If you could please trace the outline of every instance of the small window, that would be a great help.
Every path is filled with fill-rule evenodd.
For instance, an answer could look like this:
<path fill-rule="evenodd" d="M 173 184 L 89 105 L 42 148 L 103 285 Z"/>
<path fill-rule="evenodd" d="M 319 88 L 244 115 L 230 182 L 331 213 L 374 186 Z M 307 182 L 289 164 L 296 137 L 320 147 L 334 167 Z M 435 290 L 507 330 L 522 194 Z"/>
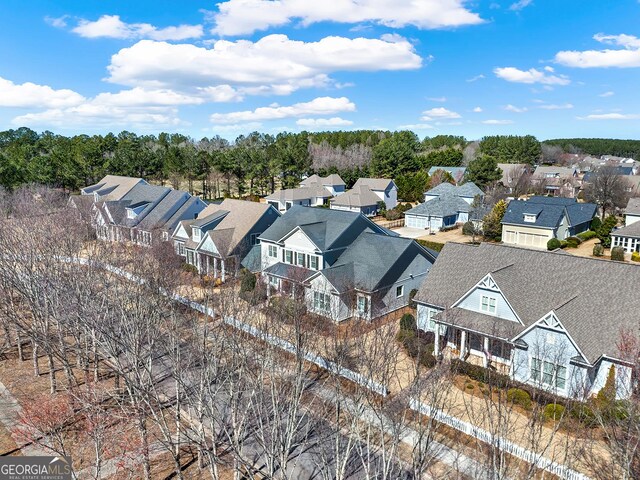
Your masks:
<path fill-rule="evenodd" d="M 293 264 L 293 252 L 290 250 L 285 250 L 284 253 L 284 259 L 285 263 L 292 264 Z"/>
<path fill-rule="evenodd" d="M 403 296 L 404 292 L 404 286 L 401 285 L 401 286 L 396 287 L 396 297 L 399 298 Z"/>
<path fill-rule="evenodd" d="M 310 268 L 314 270 L 318 270 L 318 257 L 316 256 L 311 256 L 309 257 L 310 263 Z"/>
<path fill-rule="evenodd" d="M 432 331 L 435 331 L 435 321 L 433 317 L 438 313 L 436 310 L 432 309 L 428 309 L 427 313 L 428 329 Z"/>
<path fill-rule="evenodd" d="M 360 316 L 366 316 L 368 313 L 368 298 L 365 296 L 359 295 L 357 298 L 357 311 Z"/>
<path fill-rule="evenodd" d="M 250 237 L 250 241 L 251 245 L 255 245 L 259 243 L 259 239 L 258 238 L 260 234 L 258 233 L 252 233 Z"/>
<path fill-rule="evenodd" d="M 193 240 L 196 241 L 200 241 L 201 239 L 201 230 L 198 228 L 194 228 L 193 231 Z"/>
<path fill-rule="evenodd" d="M 497 309 L 496 306 L 497 302 L 496 298 L 491 297 L 487 296 L 482 296 L 481 303 L 481 311 L 492 314 L 495 314 Z"/>
<path fill-rule="evenodd" d="M 268 248 L 268 256 L 270 257 L 277 258 L 278 254 L 278 247 L 275 245 L 269 245 Z"/>
<path fill-rule="evenodd" d="M 278 278 L 273 276 L 269 276 L 269 284 L 274 287 L 277 288 L 279 283 Z"/>
<path fill-rule="evenodd" d="M 305 267 L 306 264 L 305 259 L 306 255 L 302 253 L 296 253 L 296 265 L 303 267 Z"/>
<path fill-rule="evenodd" d="M 184 243 L 180 242 L 178 245 L 178 251 L 179 255 L 184 256 L 185 254 L 185 247 Z"/>
<path fill-rule="evenodd" d="M 317 291 L 313 291 L 313 303 L 314 309 L 325 312 L 330 310 L 330 299 L 329 295 Z"/>
<path fill-rule="evenodd" d="M 528 223 L 535 223 L 536 221 L 536 215 L 530 214 L 524 214 L 524 221 Z"/>

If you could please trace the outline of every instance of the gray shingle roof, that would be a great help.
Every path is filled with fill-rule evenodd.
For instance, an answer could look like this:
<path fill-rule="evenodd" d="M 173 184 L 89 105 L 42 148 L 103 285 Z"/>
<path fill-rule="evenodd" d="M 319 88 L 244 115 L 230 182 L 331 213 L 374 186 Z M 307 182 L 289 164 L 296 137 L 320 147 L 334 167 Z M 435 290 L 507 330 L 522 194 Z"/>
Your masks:
<path fill-rule="evenodd" d="M 327 249 L 345 247 L 361 233 L 367 229 L 378 232 L 383 232 L 383 229 L 359 213 L 294 205 L 270 226 L 259 238 L 269 241 L 277 242 L 292 231 L 295 227 L 299 226 L 309 235 L 319 248 L 323 250 Z"/>
<path fill-rule="evenodd" d="M 637 287 L 640 283 L 640 267 L 636 265 L 501 245 L 483 243 L 477 247 L 463 244 L 447 243 L 443 249 L 415 298 L 419 302 L 447 308 L 452 305 L 490 272 L 495 281 L 524 325 L 519 328 L 523 331 L 553 309 L 562 324 L 592 365 L 602 355 L 619 357 L 616 345 L 621 328 L 637 329 L 640 298 L 637 294 Z M 596 282 L 594 278 L 606 278 L 607 282 Z"/>
<path fill-rule="evenodd" d="M 627 237 L 640 238 L 640 222 L 634 222 L 634 223 L 614 230 L 611 233 L 612 236 L 621 237 Z"/>
<path fill-rule="evenodd" d="M 367 185 L 361 185 L 351 189 L 335 198 L 331 202 L 332 205 L 336 205 L 352 207 L 357 207 L 376 206 L 379 201 L 381 201 L 380 197 L 373 192 Z"/>
<path fill-rule="evenodd" d="M 354 185 L 353 188 L 359 187 L 363 185 L 368 186 L 372 190 L 381 191 L 385 191 L 394 180 L 382 178 L 359 178 Z"/>
<path fill-rule="evenodd" d="M 241 261 L 241 266 L 249 270 L 250 272 L 255 273 L 260 272 L 261 268 L 261 247 L 258 243 L 249 250 L 245 256 Z"/>
<path fill-rule="evenodd" d="M 120 200 L 136 186 L 140 183 L 144 184 L 148 183 L 139 177 L 128 177 L 112 175 L 107 175 L 97 183 L 97 184 L 83 188 L 82 191 L 83 195 L 97 193 L 102 196 L 106 196 L 105 200 L 110 200 L 115 201 Z"/>
<path fill-rule="evenodd" d="M 434 166 L 429 169 L 428 174 L 430 177 L 434 172 L 438 170 L 442 170 L 450 174 L 456 182 L 460 181 L 464 176 L 466 171 L 466 167 L 460 167 L 438 166 Z"/>
<path fill-rule="evenodd" d="M 321 185 L 339 186 L 343 186 L 346 184 L 338 174 L 331 174 L 326 177 L 321 177 L 315 174 L 301 181 L 300 185 L 308 186 L 315 183 L 319 183 Z"/>
<path fill-rule="evenodd" d="M 597 211 L 597 205 L 589 203 L 579 203 L 574 199 L 570 199 L 551 197 L 533 197 L 528 200 L 513 200 L 509 203 L 502 221 L 503 224 L 520 225 L 525 226 L 555 229 L 560 223 L 565 214 L 568 218 L 570 226 L 576 226 L 592 220 Z M 535 222 L 524 222 L 524 214 L 530 214 L 537 215 Z"/>
<path fill-rule="evenodd" d="M 639 215 L 640 215 L 640 198 L 636 197 L 632 198 L 630 198 L 626 207 L 625 212 L 626 214 Z"/>
<path fill-rule="evenodd" d="M 428 190 L 424 195 L 436 196 L 446 194 L 450 194 L 463 197 L 473 198 L 478 195 L 483 196 L 484 194 L 480 188 L 472 182 L 467 182 L 461 185 L 456 186 L 444 181 L 432 189 Z"/>
<path fill-rule="evenodd" d="M 330 191 L 318 183 L 311 183 L 307 186 L 298 188 L 279 190 L 265 197 L 266 200 L 277 201 L 283 203 L 286 201 L 292 201 L 309 199 L 315 197 L 329 198 L 333 196 Z"/>
<path fill-rule="evenodd" d="M 427 216 L 444 217 L 456 215 L 460 212 L 469 212 L 470 206 L 467 202 L 458 196 L 448 193 L 446 193 L 420 204 L 413 208 L 405 212 L 405 215 Z"/>

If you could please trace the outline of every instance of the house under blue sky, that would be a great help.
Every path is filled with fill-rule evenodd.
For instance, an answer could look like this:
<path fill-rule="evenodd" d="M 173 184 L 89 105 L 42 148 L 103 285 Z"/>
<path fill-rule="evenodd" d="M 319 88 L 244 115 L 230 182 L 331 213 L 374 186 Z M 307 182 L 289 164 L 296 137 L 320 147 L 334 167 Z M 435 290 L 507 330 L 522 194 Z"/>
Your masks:
<path fill-rule="evenodd" d="M 22 126 L 68 134 L 132 130 L 140 133 L 181 132 L 198 138 L 217 134 L 230 138 L 255 130 L 266 132 L 339 129 L 411 129 L 422 137 L 446 133 L 464 135 L 471 139 L 490 134 L 534 134 L 541 139 L 561 137 L 597 137 L 640 138 L 640 28 L 640 2 L 633 0 L 606 2 L 531 0 L 462 1 L 458 0 L 350 0 L 319 2 L 300 0 L 153 1 L 140 0 L 127 2 L 31 0 L 0 3 L 0 130 Z"/>

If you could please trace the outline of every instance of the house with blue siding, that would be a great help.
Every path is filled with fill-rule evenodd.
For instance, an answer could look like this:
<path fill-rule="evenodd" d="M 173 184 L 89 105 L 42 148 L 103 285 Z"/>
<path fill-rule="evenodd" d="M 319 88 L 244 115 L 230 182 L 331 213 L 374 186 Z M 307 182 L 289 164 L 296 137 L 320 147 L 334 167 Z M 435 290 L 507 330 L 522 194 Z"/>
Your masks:
<path fill-rule="evenodd" d="M 547 247 L 547 242 L 553 238 L 562 240 L 588 230 L 594 217 L 597 213 L 597 205 L 592 203 L 581 203 L 573 198 L 534 196 L 526 200 L 510 200 L 502 220 L 502 241 L 507 244 L 543 249 Z"/>
<path fill-rule="evenodd" d="M 569 255 L 561 252 L 540 251 L 487 243 L 476 246 L 448 242 L 440 253 L 436 262 L 416 295 L 418 328 L 435 333 L 435 354 L 458 358 L 509 374 L 513 379 L 562 396 L 582 400 L 594 395 L 604 386 L 610 370 L 614 368 L 618 398 L 628 398 L 633 392 L 632 369 L 635 359 L 626 358 L 617 348 L 624 331 L 637 332 L 639 323 L 637 286 L 640 282 L 640 268 L 634 265 Z M 593 282 L 596 277 L 606 278 L 608 282 Z"/>
<path fill-rule="evenodd" d="M 449 183 L 442 183 L 424 193 L 424 202 L 405 212 L 405 227 L 426 229 L 433 231 L 452 226 L 458 223 L 466 223 L 470 218 L 470 213 L 473 209 L 472 205 L 477 197 L 481 200 L 485 194 L 472 182 L 468 182 L 462 185 L 456 186 Z"/>
<path fill-rule="evenodd" d="M 262 274 L 269 287 L 270 294 L 288 295 L 303 299 L 309 311 L 338 322 L 354 317 L 370 320 L 407 306 L 412 290 L 417 290 L 426 277 L 438 254 L 423 247 L 413 240 L 400 237 L 374 223 L 363 214 L 345 211 L 293 206 L 260 236 Z"/>

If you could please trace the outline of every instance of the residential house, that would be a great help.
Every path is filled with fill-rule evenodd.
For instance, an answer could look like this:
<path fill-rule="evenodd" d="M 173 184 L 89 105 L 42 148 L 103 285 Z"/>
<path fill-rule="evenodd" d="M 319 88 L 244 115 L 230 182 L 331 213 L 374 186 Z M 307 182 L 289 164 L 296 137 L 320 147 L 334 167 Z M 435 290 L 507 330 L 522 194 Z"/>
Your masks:
<path fill-rule="evenodd" d="M 573 198 L 575 197 L 580 187 L 580 182 L 578 178 L 578 169 L 574 167 L 548 166 L 538 166 L 533 173 L 532 181 L 533 185 L 546 195 L 563 196 Z"/>
<path fill-rule="evenodd" d="M 630 198 L 625 211 L 625 226 L 620 228 L 614 229 L 611 233 L 611 247 L 622 247 L 626 253 L 640 252 L 640 198 Z"/>
<path fill-rule="evenodd" d="M 338 174 L 331 174 L 326 177 L 321 177 L 315 174 L 305 179 L 300 183 L 300 187 L 308 187 L 317 184 L 321 185 L 325 188 L 330 192 L 332 196 L 336 196 L 341 194 L 345 192 L 346 184 Z"/>
<path fill-rule="evenodd" d="M 390 179 L 378 178 L 359 178 L 353 186 L 353 190 L 355 190 L 362 186 L 368 187 L 373 193 L 377 195 L 380 201 L 384 202 L 386 210 L 390 210 L 396 207 L 398 202 L 397 195 L 398 188 L 394 181 Z"/>
<path fill-rule="evenodd" d="M 255 260 L 260 258 L 259 236 L 281 215 L 274 207 L 268 204 L 231 199 L 225 199 L 219 204 L 211 204 L 201 211 L 197 219 L 182 220 L 173 233 L 172 238 L 177 253 L 185 258 L 187 263 L 196 267 L 199 273 L 211 275 L 224 281 L 228 275 L 235 275 L 243 265 L 252 271 L 260 271 L 260 264 Z"/>
<path fill-rule="evenodd" d="M 93 196 L 95 202 L 107 200 L 116 201 L 120 200 L 137 185 L 149 185 L 146 181 L 141 178 L 107 175 L 98 182 L 98 183 L 81 189 L 81 195 L 89 195 Z"/>
<path fill-rule="evenodd" d="M 466 223 L 469 219 L 469 212 L 473 210 L 472 204 L 477 196 L 481 200 L 485 194 L 471 181 L 457 186 L 445 182 L 438 185 L 425 193 L 425 202 L 405 212 L 405 227 L 429 229 L 433 231 L 452 226 L 458 223 Z"/>
<path fill-rule="evenodd" d="M 337 175 L 330 175 L 327 177 L 320 177 L 316 175 L 312 176 L 302 181 L 299 188 L 278 190 L 271 194 L 265 197 L 266 202 L 281 212 L 285 212 L 294 205 L 305 206 L 322 206 L 327 204 L 328 200 L 334 196 L 344 192 L 345 185 L 341 178 Z"/>
<path fill-rule="evenodd" d="M 145 246 L 149 246 L 156 242 L 168 240 L 170 235 L 181 220 L 195 218 L 199 212 L 205 208 L 206 204 L 201 200 L 183 191 L 175 190 L 165 187 L 149 185 L 145 182 L 137 184 L 119 200 L 109 200 L 97 202 L 95 210 L 95 223 L 98 238 L 103 240 L 118 241 L 129 241 Z"/>
<path fill-rule="evenodd" d="M 338 322 L 355 316 L 371 320 L 408 305 L 411 291 L 418 288 L 433 264 L 437 253 L 424 248 L 412 240 L 399 237 L 358 213 L 326 209 L 318 209 L 293 206 L 260 236 L 263 276 L 270 286 L 269 291 L 292 295 L 297 298 L 304 298 L 308 310 Z"/>
<path fill-rule="evenodd" d="M 450 174 L 456 184 L 463 182 L 466 171 L 466 167 L 460 167 L 438 166 L 432 166 L 428 172 L 430 178 L 437 170 L 441 170 L 446 172 Z"/>
<path fill-rule="evenodd" d="M 508 189 L 508 193 L 513 193 L 518 186 L 519 182 L 522 185 L 523 183 L 531 173 L 531 166 L 528 164 L 522 164 L 498 163 L 497 166 L 502 172 L 502 176 L 499 182 L 501 185 Z M 520 190 L 522 190 L 522 186 L 521 186 Z"/>
<path fill-rule="evenodd" d="M 585 399 L 596 394 L 605 385 L 610 369 L 614 367 L 618 398 L 626 398 L 632 394 L 632 365 L 620 355 L 617 345 L 623 330 L 637 331 L 639 305 L 636 285 L 640 284 L 640 268 L 627 264 L 575 256 L 560 252 L 539 251 L 486 243 L 477 246 L 449 243 L 444 247 L 429 274 L 416 295 L 418 329 L 435 333 L 435 355 L 454 357 L 497 370 L 517 381 L 550 391 L 562 397 Z M 607 282 L 594 282 L 593 278 L 606 278 Z"/>
<path fill-rule="evenodd" d="M 588 230 L 592 220 L 597 215 L 597 205 L 590 203 L 578 203 L 576 199 L 568 198 L 535 196 L 525 200 L 512 200 L 508 205 L 502 221 L 502 241 L 507 244 L 537 248 L 546 248 L 549 240 L 553 238 L 562 240 Z"/>
<path fill-rule="evenodd" d="M 379 195 L 372 191 L 368 185 L 362 184 L 349 190 L 345 193 L 335 198 L 330 201 L 330 208 L 334 210 L 340 210 L 361 213 L 367 216 L 374 216 L 378 214 L 380 199 Z"/>

